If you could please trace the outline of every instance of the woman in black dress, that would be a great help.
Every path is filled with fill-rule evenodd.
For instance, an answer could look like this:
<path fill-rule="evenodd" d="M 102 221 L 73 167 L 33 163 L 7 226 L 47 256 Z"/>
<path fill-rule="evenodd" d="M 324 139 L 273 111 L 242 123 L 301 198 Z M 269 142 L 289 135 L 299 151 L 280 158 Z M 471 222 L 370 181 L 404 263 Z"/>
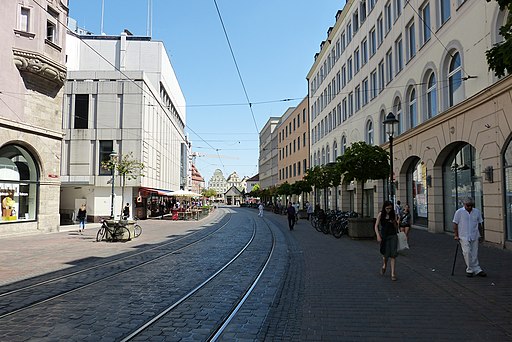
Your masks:
<path fill-rule="evenodd" d="M 383 262 L 380 273 L 384 275 L 386 271 L 388 258 L 390 259 L 391 271 L 391 278 L 394 282 L 397 278 L 395 272 L 395 259 L 397 255 L 397 248 L 398 238 L 397 240 L 398 227 L 397 220 L 392 202 L 388 201 L 385 201 L 377 217 L 374 229 L 378 240 L 380 243 L 380 253 L 382 254 Z"/>

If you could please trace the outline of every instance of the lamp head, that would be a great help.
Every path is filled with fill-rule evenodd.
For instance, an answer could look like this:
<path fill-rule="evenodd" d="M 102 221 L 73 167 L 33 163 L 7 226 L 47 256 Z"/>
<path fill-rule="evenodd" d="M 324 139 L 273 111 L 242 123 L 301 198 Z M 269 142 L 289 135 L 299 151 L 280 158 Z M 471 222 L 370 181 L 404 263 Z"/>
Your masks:
<path fill-rule="evenodd" d="M 399 122 L 399 121 L 391 111 L 390 113 L 388 113 L 383 123 L 385 125 L 386 131 L 390 136 L 393 136 L 395 131 L 395 124 L 396 126 Z"/>

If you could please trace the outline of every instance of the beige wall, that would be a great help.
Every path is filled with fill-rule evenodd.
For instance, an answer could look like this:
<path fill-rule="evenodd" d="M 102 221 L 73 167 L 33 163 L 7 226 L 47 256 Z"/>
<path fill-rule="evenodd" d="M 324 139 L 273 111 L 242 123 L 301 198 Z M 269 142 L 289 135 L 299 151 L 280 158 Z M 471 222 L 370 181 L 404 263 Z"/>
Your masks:
<path fill-rule="evenodd" d="M 477 173 L 474 177 L 481 177 L 483 198 L 483 208 L 485 223 L 485 240 L 500 245 L 505 245 L 504 195 L 502 195 L 504 187 L 503 176 L 503 162 L 502 153 L 511 137 L 512 133 L 512 76 L 505 79 L 486 89 L 469 99 L 452 108 L 449 112 L 396 138 L 394 142 L 394 171 L 399 184 L 406 184 L 406 177 L 409 161 L 416 157 L 425 163 L 427 174 L 432 176 L 432 184 L 428 191 L 428 230 L 432 232 L 443 232 L 446 228 L 444 214 L 452 218 L 453 212 L 444 212 L 442 166 L 452 151 L 456 150 L 460 143 L 467 143 L 474 147 L 476 152 Z M 489 166 L 493 167 L 493 182 L 486 180 L 482 171 Z M 397 192 L 398 198 L 407 198 L 407 186 L 399 186 Z"/>

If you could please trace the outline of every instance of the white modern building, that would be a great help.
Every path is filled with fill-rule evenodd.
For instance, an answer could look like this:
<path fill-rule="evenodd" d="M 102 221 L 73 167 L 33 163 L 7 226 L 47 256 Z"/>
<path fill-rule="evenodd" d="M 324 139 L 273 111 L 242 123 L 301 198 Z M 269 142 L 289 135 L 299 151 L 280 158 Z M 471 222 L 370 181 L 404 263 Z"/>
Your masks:
<path fill-rule="evenodd" d="M 512 81 L 509 76 L 499 81 L 488 68 L 485 52 L 502 39 L 497 30 L 505 23 L 507 12 L 500 11 L 496 1 L 440 0 L 349 0 L 337 14 L 335 23 L 328 31 L 308 75 L 311 122 L 311 166 L 324 165 L 332 161 L 354 142 L 363 141 L 389 148 L 388 139 L 390 132 L 382 125 L 387 115 L 391 113 L 400 121 L 394 132 L 392 179 L 398 200 L 412 208 L 414 226 L 433 232 L 451 232 L 453 214 L 463 196 L 471 195 L 485 215 L 484 239 L 503 246 L 512 240 L 512 174 L 511 170 L 512 132 Z M 381 181 L 369 181 L 362 195 L 355 184 L 342 184 L 338 208 L 356 210 L 374 218 L 384 199 L 388 199 L 387 186 Z M 364 208 L 360 208 L 361 196 L 364 196 Z"/>
<path fill-rule="evenodd" d="M 62 127 L 65 133 L 64 143 L 62 147 L 61 172 L 62 183 L 60 209 L 63 216 L 71 217 L 81 203 L 86 203 L 89 219 L 97 219 L 103 216 L 109 216 L 112 209 L 116 217 L 120 213 L 124 203 L 130 203 L 133 209 L 132 213 L 140 217 L 145 217 L 156 211 L 162 196 L 171 191 L 188 188 L 191 178 L 189 161 L 190 145 L 184 131 L 186 120 L 186 103 L 163 43 L 150 38 L 133 36 L 127 30 L 118 36 L 103 36 L 67 34 L 67 59 L 68 73 L 65 88 Z M 119 157 L 131 154 L 133 159 L 144 164 L 143 176 L 128 180 L 122 194 L 119 177 L 114 177 L 114 187 L 111 182 L 111 171 L 102 166 L 102 162 L 109 159 L 113 150 Z"/>
<path fill-rule="evenodd" d="M 0 218 L 0 234 L 47 232 L 59 230 L 60 154 L 63 136 L 61 127 L 63 87 L 66 75 L 65 58 L 65 36 L 66 28 L 60 24 L 66 22 L 68 11 L 68 0 L 48 0 L 44 1 L 22 0 L 2 1 L 0 16 L 1 25 L 0 36 L 1 41 L 0 56 L 1 65 L 0 78 L 0 200 L 2 207 L 2 214 Z"/>

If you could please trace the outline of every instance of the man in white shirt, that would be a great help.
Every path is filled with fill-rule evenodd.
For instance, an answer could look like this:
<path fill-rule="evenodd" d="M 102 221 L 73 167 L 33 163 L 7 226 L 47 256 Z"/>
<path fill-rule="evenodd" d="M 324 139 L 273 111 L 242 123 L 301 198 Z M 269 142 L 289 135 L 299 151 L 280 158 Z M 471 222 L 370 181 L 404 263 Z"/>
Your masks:
<path fill-rule="evenodd" d="M 463 202 L 464 206 L 456 211 L 453 218 L 454 238 L 455 240 L 459 240 L 466 265 L 466 274 L 469 278 L 475 275 L 485 278 L 486 274 L 480 267 L 478 259 L 478 246 L 483 220 L 480 210 L 474 207 L 474 200 L 468 196 Z"/>
<path fill-rule="evenodd" d="M 258 207 L 259 211 L 258 217 L 259 216 L 260 217 L 263 217 L 263 208 L 264 210 L 262 202 L 260 202 Z"/>

